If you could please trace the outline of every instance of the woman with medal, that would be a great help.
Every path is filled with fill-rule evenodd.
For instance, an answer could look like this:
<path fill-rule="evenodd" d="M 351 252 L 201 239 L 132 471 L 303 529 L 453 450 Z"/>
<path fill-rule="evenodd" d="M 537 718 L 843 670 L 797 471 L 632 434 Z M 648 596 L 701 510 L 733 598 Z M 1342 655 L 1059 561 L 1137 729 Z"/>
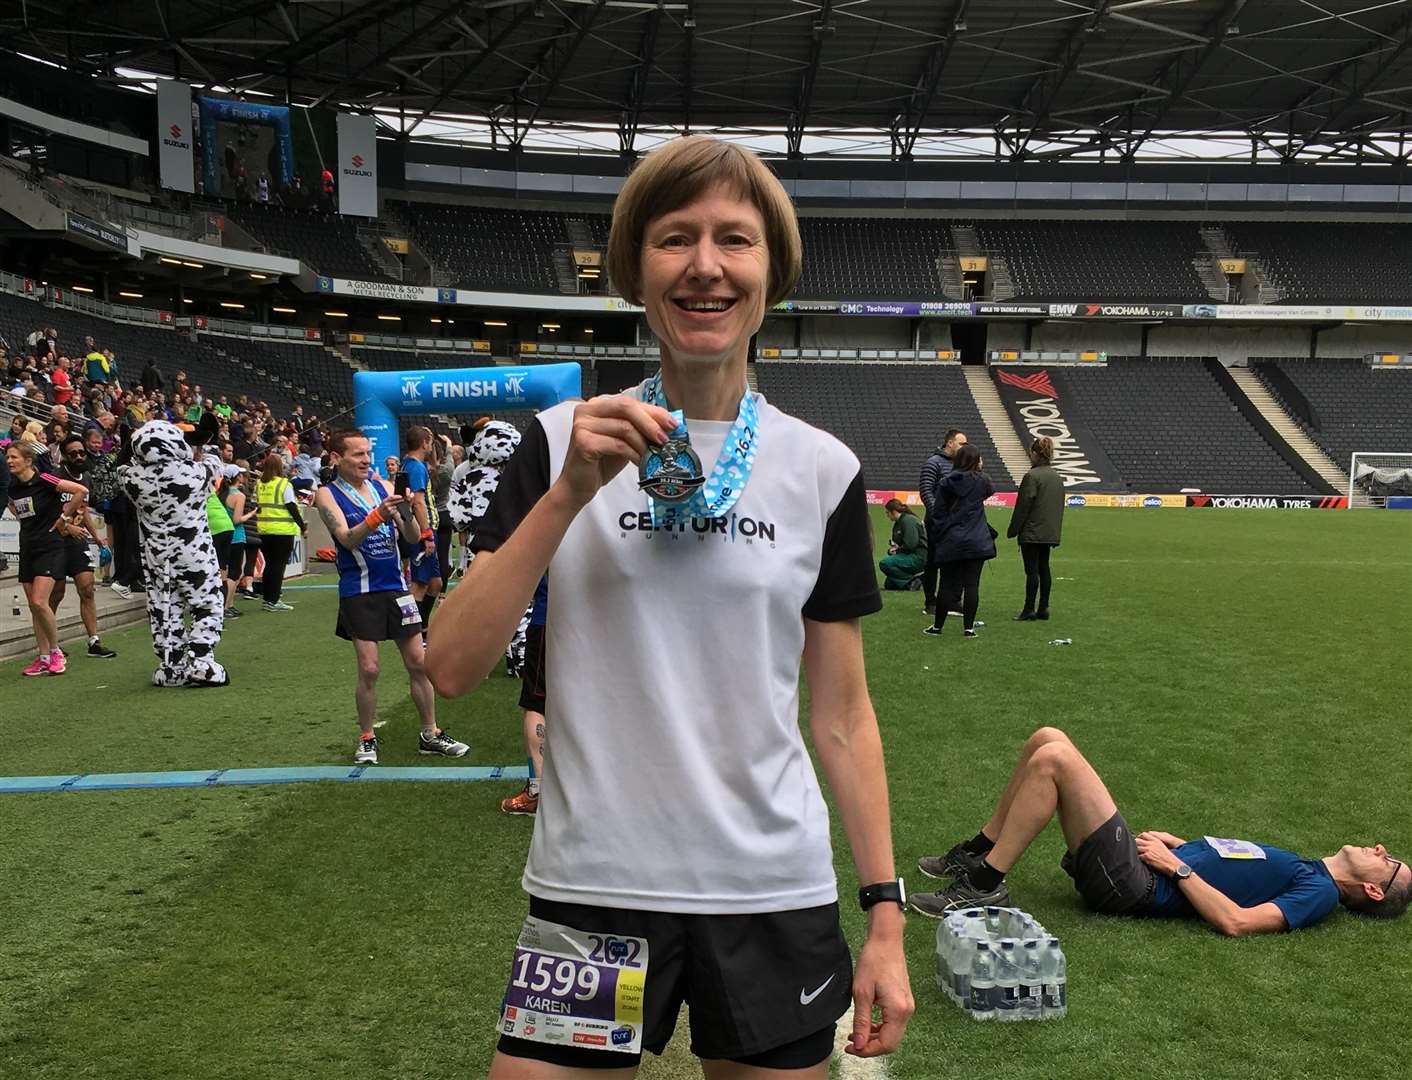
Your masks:
<path fill-rule="evenodd" d="M 358 666 L 358 683 L 355 696 L 360 734 L 354 761 L 358 764 L 378 764 L 378 746 L 374 726 L 376 711 L 376 685 L 380 670 L 380 641 L 395 640 L 409 677 L 411 696 L 422 722 L 417 748 L 421 754 L 462 757 L 470 748 L 436 727 L 433 691 L 423 667 L 422 620 L 402 572 L 395 534 L 399 530 L 407 543 L 419 540 L 415 520 L 399 512 L 403 497 L 389 493 L 376 478 L 371 477 L 370 441 L 358 430 L 333 432 L 328 443 L 336 473 L 333 483 L 319 488 L 314 498 L 316 506 L 335 544 L 335 562 L 339 575 L 339 614 L 335 634 L 354 645 Z"/>
<path fill-rule="evenodd" d="M 771 172 L 747 150 L 708 138 L 688 136 L 656 150 L 638 164 L 615 204 L 608 254 L 609 275 L 627 300 L 641 303 L 661 347 L 661 371 L 633 391 L 555 406 L 534 417 L 471 544 L 480 553 L 432 627 L 428 675 L 450 697 L 474 689 L 492 668 L 547 568 L 553 599 L 546 626 L 548 719 L 541 801 L 523 882 L 530 899 L 501 1013 L 493 1080 L 633 1075 L 644 1050 L 663 1051 L 684 1001 L 690 1006 L 692 1048 L 709 1080 L 827 1076 L 838 1018 L 855 1008 L 846 1051 L 869 1058 L 896 1049 L 914 1007 L 903 952 L 903 889 L 893 870 L 887 788 L 879 734 L 866 687 L 860 617 L 880 609 L 866 497 L 857 458 L 835 438 L 783 413 L 746 387 L 746 353 L 768 307 L 788 294 L 800 275 L 799 231 L 788 197 Z M 800 666 L 809 682 L 812 739 L 852 848 L 869 927 L 855 970 L 840 925 L 828 812 L 798 725 Z"/>

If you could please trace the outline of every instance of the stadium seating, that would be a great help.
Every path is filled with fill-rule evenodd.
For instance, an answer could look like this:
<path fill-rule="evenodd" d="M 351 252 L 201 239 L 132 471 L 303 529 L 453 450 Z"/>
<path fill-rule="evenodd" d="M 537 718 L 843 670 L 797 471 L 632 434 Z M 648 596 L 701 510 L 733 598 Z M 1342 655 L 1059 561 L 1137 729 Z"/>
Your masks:
<path fill-rule="evenodd" d="M 1210 302 L 1210 297 L 1192 265 L 1193 256 L 1204 248 L 1194 223 L 1145 221 L 1056 221 L 1009 219 L 976 221 L 975 230 L 983 249 L 1003 256 L 1008 263 L 1018 299 L 1073 301 L 1125 301 Z"/>
<path fill-rule="evenodd" d="M 1251 357 L 1250 366 L 1280 404 L 1341 469 L 1347 469 L 1354 452 L 1412 453 L 1412 370 L 1374 370 L 1366 360 Z M 1290 400 L 1301 395 L 1304 401 Z"/>
<path fill-rule="evenodd" d="M 998 490 L 1015 490 L 1015 483 L 1004 467 L 977 410 L 960 366 L 918 363 L 816 363 L 792 362 L 759 362 L 755 367 L 759 390 L 779 408 L 837 436 L 858 455 L 868 487 L 915 490 L 922 465 L 946 428 L 959 427 L 981 451 L 987 472 Z"/>
<path fill-rule="evenodd" d="M 358 239 L 356 219 L 318 210 L 296 210 L 273 204 L 251 203 L 234 203 L 229 211 L 232 219 L 277 254 L 300 259 L 323 275 L 358 280 L 386 280 L 387 276 Z"/>
<path fill-rule="evenodd" d="M 167 380 L 179 369 L 187 372 L 189 384 L 201 386 L 204 395 L 214 399 L 223 393 L 233 400 L 243 393 L 267 402 L 275 411 L 288 413 L 301 400 L 309 413 L 328 413 L 330 400 L 342 409 L 352 403 L 351 369 L 316 343 L 257 341 L 202 332 L 193 340 L 189 335 L 169 329 L 120 323 L 68 309 L 47 307 L 26 299 L 0 293 L 0 333 L 13 349 L 22 344 L 36 320 L 57 329 L 62 353 L 81 358 L 83 338 L 91 335 L 100 348 L 112 348 L 117 359 L 120 381 L 127 385 L 136 381 L 147 360 L 152 359 Z"/>
<path fill-rule="evenodd" d="M 1275 222 L 1232 222 L 1224 227 L 1234 239 L 1240 255 L 1257 255 L 1264 264 L 1271 283 L 1280 289 L 1285 303 L 1330 303 L 1359 302 L 1404 304 L 1408 298 L 1408 283 L 1412 281 L 1412 225 L 1380 223 L 1302 221 L 1297 223 Z"/>
<path fill-rule="evenodd" d="M 1109 357 L 1106 368 L 1066 368 L 1063 376 L 1069 390 L 1064 405 L 1066 412 L 1083 419 L 1126 481 L 1130 491 L 1164 493 L 1190 488 L 1209 493 L 1264 494 L 1304 494 L 1310 490 L 1306 481 L 1242 414 L 1200 357 Z"/>
<path fill-rule="evenodd" d="M 794 295 L 800 298 L 858 299 L 908 298 L 913 299 L 941 298 L 942 282 L 936 261 L 953 246 L 947 221 L 938 219 L 923 219 L 836 217 L 804 217 L 799 220 L 804 257 L 804 273 Z"/>
<path fill-rule="evenodd" d="M 552 211 L 510 209 L 416 202 L 397 204 L 411 226 L 415 241 L 439 269 L 450 274 L 452 282 L 460 288 L 556 294 L 559 290 L 554 267 L 555 245 L 567 245 L 570 239 L 565 224 L 568 215 Z M 587 219 L 596 215 L 574 215 Z"/>

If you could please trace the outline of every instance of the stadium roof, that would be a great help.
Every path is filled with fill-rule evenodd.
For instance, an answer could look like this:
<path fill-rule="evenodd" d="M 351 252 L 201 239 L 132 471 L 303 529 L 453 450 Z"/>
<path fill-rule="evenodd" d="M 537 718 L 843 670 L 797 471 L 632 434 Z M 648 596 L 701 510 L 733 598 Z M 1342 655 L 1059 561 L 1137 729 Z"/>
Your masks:
<path fill-rule="evenodd" d="M 376 111 L 386 127 L 411 134 L 509 148 L 600 151 L 641 150 L 684 129 L 730 133 L 767 152 L 800 156 L 948 157 L 993 160 L 1044 158 L 1405 161 L 1412 82 L 1412 7 L 1407 0 L 984 0 L 346 0 L 133 0 L 119 5 L 89 0 L 26 0 L 0 15 L 0 40 L 16 51 L 138 87 L 152 75 L 175 76 L 226 92 Z"/>

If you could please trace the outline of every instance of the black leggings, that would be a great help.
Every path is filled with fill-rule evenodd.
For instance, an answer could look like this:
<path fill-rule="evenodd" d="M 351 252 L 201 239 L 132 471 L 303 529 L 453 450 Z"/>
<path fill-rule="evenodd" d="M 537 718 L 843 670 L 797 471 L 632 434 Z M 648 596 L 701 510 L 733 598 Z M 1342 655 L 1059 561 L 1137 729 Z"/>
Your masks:
<path fill-rule="evenodd" d="M 226 565 L 227 577 L 233 582 L 238 583 L 239 579 L 243 576 L 242 572 L 244 568 L 246 547 L 245 541 L 231 544 Z"/>
<path fill-rule="evenodd" d="M 286 566 L 292 553 L 295 537 L 287 535 L 268 535 L 261 538 L 265 562 L 262 578 L 262 591 L 264 602 L 270 604 L 278 602 L 281 595 Z"/>
<path fill-rule="evenodd" d="M 971 630 L 974 625 L 979 603 L 979 585 L 985 559 L 970 559 L 958 561 L 939 563 L 940 581 L 940 594 L 937 601 L 934 624 L 939 630 L 944 624 L 948 611 L 958 609 L 962 612 L 964 629 Z"/>
<path fill-rule="evenodd" d="M 1020 543 L 1026 578 L 1024 612 L 1048 611 L 1051 591 L 1050 553 L 1053 545 L 1033 543 Z M 1036 595 L 1038 595 L 1038 606 L 1036 609 Z"/>
<path fill-rule="evenodd" d="M 449 518 L 445 518 L 439 524 L 436 533 L 436 550 L 442 578 L 444 583 L 451 577 L 451 569 L 449 561 L 453 530 Z"/>

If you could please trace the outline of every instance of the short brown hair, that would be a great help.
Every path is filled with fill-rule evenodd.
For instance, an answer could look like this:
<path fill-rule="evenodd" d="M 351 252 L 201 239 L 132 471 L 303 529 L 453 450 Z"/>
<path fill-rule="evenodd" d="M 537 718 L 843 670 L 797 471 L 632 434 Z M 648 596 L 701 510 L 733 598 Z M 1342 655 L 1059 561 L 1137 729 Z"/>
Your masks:
<path fill-rule="evenodd" d="M 772 171 L 756 155 L 741 146 L 704 136 L 687 136 L 666 144 L 646 155 L 632 171 L 614 204 L 607 256 L 608 275 L 623 297 L 635 304 L 641 302 L 641 251 L 646 227 L 650 221 L 691 203 L 711 187 L 720 184 L 755 206 L 763 218 L 769 261 L 766 307 L 782 301 L 797 284 L 803 267 L 798 225 L 791 200 Z"/>
<path fill-rule="evenodd" d="M 1052 438 L 1045 436 L 1035 438 L 1029 449 L 1029 453 L 1033 462 L 1037 465 L 1049 465 L 1053 458 L 1054 446 Z"/>
<path fill-rule="evenodd" d="M 423 444 L 433 440 L 432 433 L 428 428 L 418 425 L 412 425 L 406 431 L 403 443 L 404 452 L 412 452 L 421 448 Z"/>
<path fill-rule="evenodd" d="M 328 438 L 328 448 L 331 453 L 343 454 L 348 442 L 353 439 L 364 439 L 368 437 L 359 429 L 351 428 L 334 431 Z"/>

